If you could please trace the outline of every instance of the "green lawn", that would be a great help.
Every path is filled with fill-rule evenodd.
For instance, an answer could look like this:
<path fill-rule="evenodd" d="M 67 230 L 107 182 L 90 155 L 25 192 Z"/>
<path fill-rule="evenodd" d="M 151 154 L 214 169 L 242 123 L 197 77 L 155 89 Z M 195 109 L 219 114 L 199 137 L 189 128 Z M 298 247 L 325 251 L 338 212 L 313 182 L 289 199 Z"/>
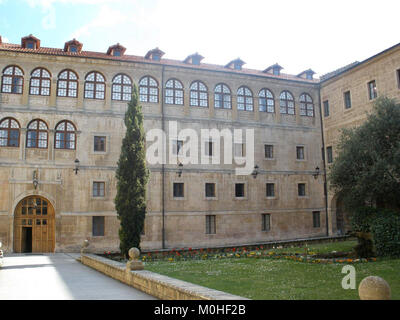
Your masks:
<path fill-rule="evenodd" d="M 177 261 L 173 262 L 165 261 L 145 262 L 145 269 L 172 277 L 215 289 L 220 290 L 252 299 L 359 299 L 358 290 L 344 290 L 341 286 L 341 282 L 345 274 L 340 273 L 345 264 L 316 264 L 293 261 L 282 259 L 273 259 L 263 258 L 259 259 L 249 258 L 236 259 Z M 354 264 L 356 271 L 356 289 L 364 277 L 371 275 L 379 276 L 385 279 L 391 287 L 392 293 L 392 299 L 400 299 L 400 259 L 379 259 L 375 262 Z M 309 246 L 312 252 L 350 251 L 356 242 L 352 241 L 341 242 L 313 245 Z M 287 252 L 304 252 L 304 248 L 287 248 L 279 250 Z"/>

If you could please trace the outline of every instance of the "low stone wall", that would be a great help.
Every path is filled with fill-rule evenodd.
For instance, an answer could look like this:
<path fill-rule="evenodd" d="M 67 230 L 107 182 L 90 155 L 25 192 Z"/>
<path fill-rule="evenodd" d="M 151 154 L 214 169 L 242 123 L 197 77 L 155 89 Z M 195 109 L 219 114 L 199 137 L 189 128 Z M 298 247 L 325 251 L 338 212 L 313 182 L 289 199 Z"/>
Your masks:
<path fill-rule="evenodd" d="M 220 291 L 204 287 L 187 282 L 175 279 L 149 271 L 144 270 L 127 272 L 125 268 L 125 264 L 91 254 L 81 254 L 80 262 L 105 274 L 113 278 L 131 286 L 157 298 L 164 300 L 248 300 L 245 298 Z"/>

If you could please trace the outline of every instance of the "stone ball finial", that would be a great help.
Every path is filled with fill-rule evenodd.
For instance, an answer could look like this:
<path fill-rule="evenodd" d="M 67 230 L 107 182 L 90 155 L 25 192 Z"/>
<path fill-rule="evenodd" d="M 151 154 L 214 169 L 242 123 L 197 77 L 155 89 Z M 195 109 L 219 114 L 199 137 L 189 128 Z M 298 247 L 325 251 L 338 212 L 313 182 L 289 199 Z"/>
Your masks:
<path fill-rule="evenodd" d="M 128 254 L 131 260 L 136 260 L 138 259 L 140 255 L 140 251 L 139 249 L 134 247 L 134 248 L 129 249 Z"/>
<path fill-rule="evenodd" d="M 83 248 L 87 248 L 89 246 L 89 242 L 86 238 L 86 241 L 85 239 L 82 245 Z"/>
<path fill-rule="evenodd" d="M 383 278 L 376 276 L 368 276 L 362 280 L 359 286 L 359 295 L 361 300 L 391 300 L 391 290 L 389 285 Z"/>
<path fill-rule="evenodd" d="M 0 249 L 2 246 L 2 242 L 0 240 Z"/>

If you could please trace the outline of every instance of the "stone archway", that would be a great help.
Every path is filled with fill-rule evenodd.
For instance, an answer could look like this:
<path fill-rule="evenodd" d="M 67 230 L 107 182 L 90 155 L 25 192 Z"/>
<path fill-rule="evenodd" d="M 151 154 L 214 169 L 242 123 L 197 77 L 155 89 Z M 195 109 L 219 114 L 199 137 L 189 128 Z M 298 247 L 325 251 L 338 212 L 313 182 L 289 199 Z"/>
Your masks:
<path fill-rule="evenodd" d="M 54 252 L 55 246 L 55 213 L 52 205 L 46 198 L 36 195 L 23 198 L 16 206 L 14 214 L 14 252 Z"/>

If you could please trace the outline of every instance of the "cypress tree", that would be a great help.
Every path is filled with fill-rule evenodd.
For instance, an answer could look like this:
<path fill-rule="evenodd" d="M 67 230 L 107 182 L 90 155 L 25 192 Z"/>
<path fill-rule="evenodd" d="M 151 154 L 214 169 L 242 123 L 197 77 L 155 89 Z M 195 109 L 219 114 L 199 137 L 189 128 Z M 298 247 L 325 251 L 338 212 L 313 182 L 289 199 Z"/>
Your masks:
<path fill-rule="evenodd" d="M 126 258 L 130 248 L 135 247 L 140 248 L 140 237 L 144 227 L 144 221 L 146 209 L 146 187 L 148 180 L 149 173 L 146 167 L 145 142 L 145 134 L 143 124 L 143 118 L 142 109 L 138 99 L 138 89 L 134 84 L 132 97 L 125 114 L 125 120 L 126 132 L 122 144 L 120 156 L 116 173 L 117 183 L 117 194 L 115 200 L 116 209 L 120 223 L 119 235 L 120 241 L 120 251 Z"/>

